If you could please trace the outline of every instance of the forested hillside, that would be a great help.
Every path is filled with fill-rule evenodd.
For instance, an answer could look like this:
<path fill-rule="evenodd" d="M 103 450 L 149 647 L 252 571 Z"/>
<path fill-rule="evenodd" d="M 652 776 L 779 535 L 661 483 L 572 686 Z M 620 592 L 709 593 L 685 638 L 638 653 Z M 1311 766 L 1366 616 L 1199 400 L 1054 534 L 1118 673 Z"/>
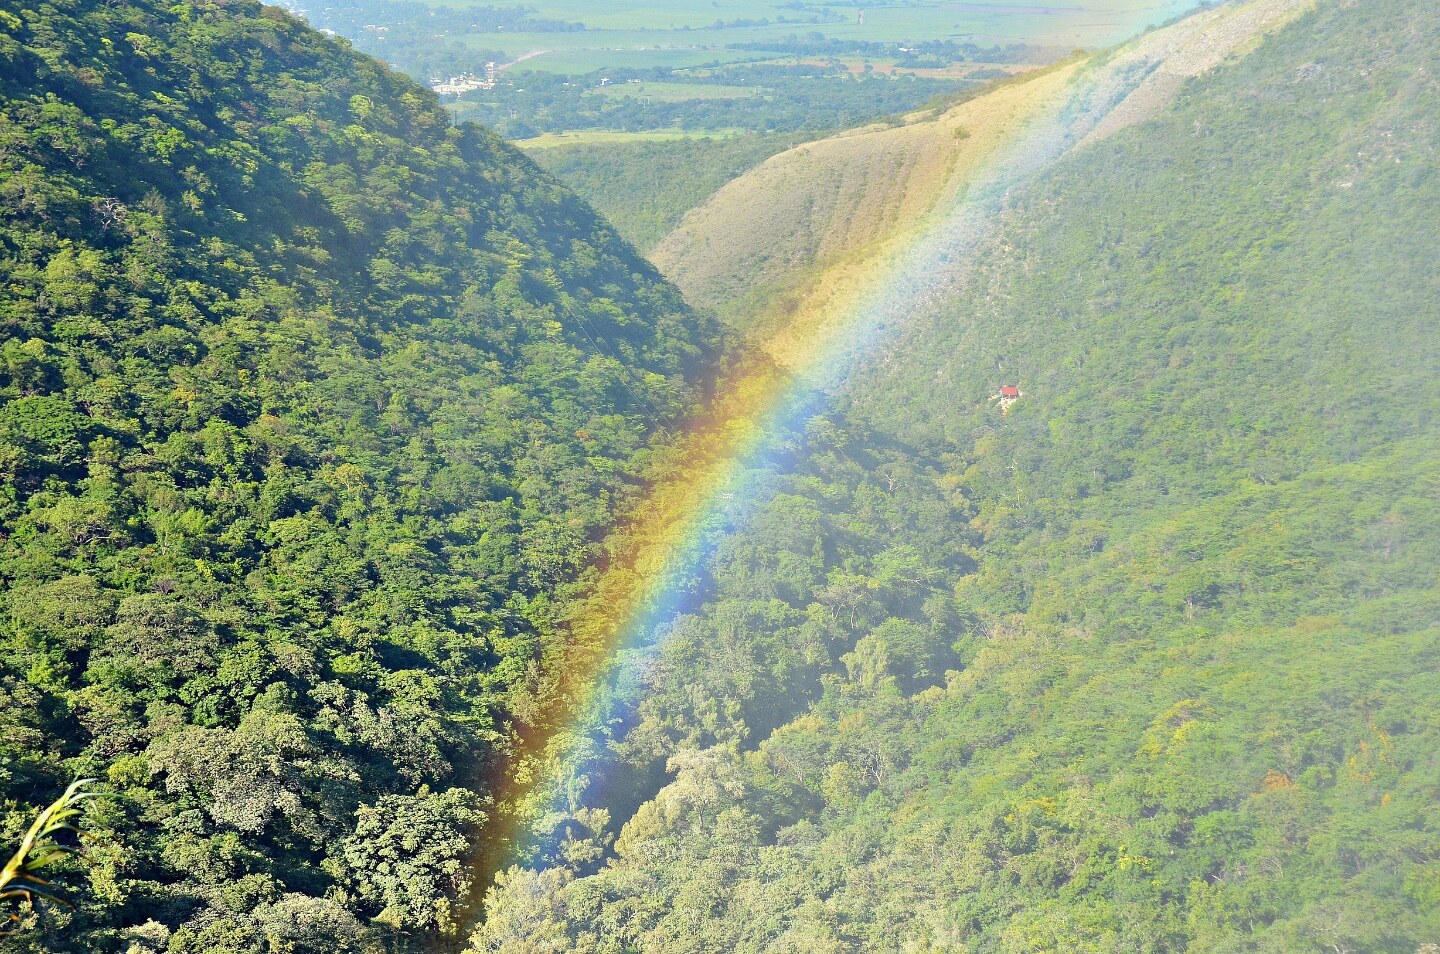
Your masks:
<path fill-rule="evenodd" d="M 767 134 L 710 140 L 697 138 L 655 142 L 594 143 L 527 149 L 534 160 L 594 205 L 620 234 L 642 251 L 649 251 L 678 224 L 683 215 L 706 200 L 721 187 L 769 157 L 806 139 L 805 133 Z"/>
<path fill-rule="evenodd" d="M 678 621 L 641 715 L 617 754 L 641 769 L 668 762 L 668 782 L 623 825 L 603 867 L 514 868 L 493 896 L 475 951 L 1414 952 L 1440 941 L 1440 420 L 1440 165 L 1440 8 L 1398 0 L 1320 0 L 1315 10 L 1191 84 L 1157 116 L 1078 152 L 1006 201 L 1003 223 L 951 299 L 903 330 L 843 389 L 844 416 L 812 420 L 797 464 L 755 524 L 714 554 L 705 609 Z M 1024 392 L 1006 414 L 989 398 L 1004 383 Z"/>
<path fill-rule="evenodd" d="M 479 874 L 465 860 L 487 833 L 489 785 L 515 735 L 539 718 L 567 604 L 604 533 L 644 479 L 657 427 L 689 412 L 721 339 L 593 213 L 497 137 L 472 125 L 454 129 L 431 93 L 275 9 L 248 3 L 20 2 L 0 9 L 0 760 L 0 842 L 8 856 L 35 812 L 79 775 L 99 779 L 86 826 L 97 839 L 89 864 L 55 874 L 75 912 L 50 904 L 6 950 L 168 952 L 411 950 L 448 933 Z"/>
<path fill-rule="evenodd" d="M 1433 952 L 1440 927 L 1440 7 L 1408 0 L 1249 0 L 904 125 L 804 145 L 729 183 L 667 240 L 672 268 L 782 357 L 820 349 L 855 285 L 883 279 L 908 229 L 995 180 L 994 220 L 920 299 L 829 393 L 794 396 L 721 495 L 680 452 L 739 446 L 787 380 L 672 290 L 603 220 L 517 151 L 472 124 L 456 128 L 431 93 L 276 10 L 246 1 L 19 0 L 0 13 L 0 853 L 73 778 L 91 778 L 86 851 L 45 870 L 73 909 L 0 891 L 5 949 L 26 952 L 719 952 Z M 685 589 L 633 670 L 638 704 L 590 733 L 571 720 L 612 617 L 598 603 L 650 572 Z M 627 235 L 653 236 L 716 175 L 667 174 L 684 152 L 637 148 L 623 185 Z M 701 565 L 673 570 L 663 544 L 642 566 L 624 534 L 673 543 L 665 489 L 686 506 L 703 496 Z M 1011 180 L 981 177 L 1021 132 L 1067 114 L 1095 120 Z M 705 143 L 710 158 L 754 164 L 775 140 Z M 594 745 L 568 763 L 567 730 Z"/>

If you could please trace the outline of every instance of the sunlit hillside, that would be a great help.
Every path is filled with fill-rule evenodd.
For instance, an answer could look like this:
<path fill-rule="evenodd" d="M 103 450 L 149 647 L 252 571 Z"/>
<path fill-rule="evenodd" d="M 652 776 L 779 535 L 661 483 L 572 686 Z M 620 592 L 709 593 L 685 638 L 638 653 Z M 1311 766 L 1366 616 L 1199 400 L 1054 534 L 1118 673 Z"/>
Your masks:
<path fill-rule="evenodd" d="M 644 679 L 639 710 L 610 743 L 615 774 L 572 776 L 571 793 L 597 777 L 609 786 L 574 805 L 625 808 L 619 832 L 572 824 L 550 853 L 512 867 L 493 893 L 474 951 L 1015 952 L 1427 952 L 1440 934 L 1439 750 L 1440 530 L 1437 225 L 1440 220 L 1440 10 L 1397 0 L 1252 6 L 1143 42 L 1204 54 L 1157 70 L 1058 155 L 990 199 L 996 219 L 942 275 L 898 285 L 934 296 L 884 301 L 885 326 L 763 479 L 772 490 L 757 515 L 720 539 L 698 573 L 698 605 L 674 621 Z M 774 351 L 802 370 L 821 339 L 858 331 L 854 315 L 817 319 Z M 864 285 L 886 289 L 915 255 L 873 256 Z M 811 295 L 835 308 L 870 308 L 863 294 Z"/>
<path fill-rule="evenodd" d="M 811 351 L 869 283 L 892 266 L 890 261 L 937 209 L 949 209 L 1015 138 L 1017 129 L 1063 110 L 1081 78 L 1115 101 L 1083 139 L 1089 143 L 1154 113 L 1176 93 L 1184 81 L 1249 48 L 1265 34 L 1310 5 L 1306 0 L 1256 0 L 1222 6 L 1152 33 L 1112 53 L 1083 57 L 1014 80 L 938 115 L 917 113 L 897 127 L 872 127 L 797 147 L 774 157 L 722 189 L 683 219 L 650 256 L 694 303 L 709 307 L 756 334 L 785 363 Z"/>

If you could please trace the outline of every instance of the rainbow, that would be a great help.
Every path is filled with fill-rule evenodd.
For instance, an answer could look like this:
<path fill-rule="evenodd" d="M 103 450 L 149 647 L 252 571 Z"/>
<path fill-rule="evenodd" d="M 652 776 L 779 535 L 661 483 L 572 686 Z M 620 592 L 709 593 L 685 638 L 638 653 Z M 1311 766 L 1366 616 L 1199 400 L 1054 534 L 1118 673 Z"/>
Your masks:
<path fill-rule="evenodd" d="M 1203 37 L 1214 54 L 1214 38 L 1224 25 L 1246 17 L 1247 32 L 1230 34 L 1231 49 L 1303 8 L 1303 0 L 1252 0 L 1212 10 L 1145 36 L 1115 53 L 1067 62 L 1049 72 L 1054 81 L 961 178 L 943 185 L 929 214 L 847 266 L 845 282 L 813 300 L 761 350 L 743 355 L 719 377 L 710 408 L 670 448 L 634 517 L 607 545 L 606 565 L 569 622 L 566 649 L 546 667 L 554 676 L 538 706 L 548 715 L 526 735 L 521 754 L 510 761 L 500 802 L 510 807 L 499 828 L 486 834 L 490 852 L 476 862 L 483 873 L 539 863 L 551 856 L 590 779 L 604 774 L 607 738 L 630 722 L 644 696 L 647 670 L 655 661 L 673 620 L 694 607 L 699 570 L 719 539 L 745 523 L 768 499 L 768 475 L 784 465 L 787 439 L 826 405 L 825 395 L 917 315 L 933 315 L 967 276 L 967 263 L 1003 220 L 1010 196 L 1069 152 L 1126 123 L 1126 111 L 1158 71 L 1137 68 Z M 1219 62 L 1220 52 L 1192 64 L 1191 74 Z"/>

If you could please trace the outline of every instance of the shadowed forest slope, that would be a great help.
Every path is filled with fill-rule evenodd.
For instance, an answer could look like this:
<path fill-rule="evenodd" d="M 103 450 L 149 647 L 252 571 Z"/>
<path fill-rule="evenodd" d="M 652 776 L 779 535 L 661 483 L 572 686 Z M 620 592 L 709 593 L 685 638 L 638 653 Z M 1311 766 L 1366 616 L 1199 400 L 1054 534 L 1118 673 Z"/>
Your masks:
<path fill-rule="evenodd" d="M 643 484 L 661 423 L 692 412 L 701 375 L 720 355 L 716 326 L 696 314 L 590 210 L 498 137 L 471 125 L 454 128 L 433 94 L 273 8 L 246 2 L 181 4 L 66 0 L 0 9 L 0 730 L 0 836 L 13 846 L 37 809 L 80 775 L 100 779 L 87 827 L 103 840 L 88 869 L 57 871 L 77 911 L 51 906 L 43 923 L 4 941 L 7 951 L 408 951 L 455 931 L 454 913 L 481 876 L 466 865 L 470 844 L 490 833 L 490 784 L 517 733 L 534 722 L 563 639 L 562 616 L 605 532 Z"/>
<path fill-rule="evenodd" d="M 648 142 L 612 143 L 601 142 L 526 149 L 531 158 L 591 203 L 624 238 L 646 253 L 672 231 L 687 211 L 705 202 L 719 188 L 771 156 L 809 137 L 798 133 L 769 133 L 717 139 L 698 138 Z"/>

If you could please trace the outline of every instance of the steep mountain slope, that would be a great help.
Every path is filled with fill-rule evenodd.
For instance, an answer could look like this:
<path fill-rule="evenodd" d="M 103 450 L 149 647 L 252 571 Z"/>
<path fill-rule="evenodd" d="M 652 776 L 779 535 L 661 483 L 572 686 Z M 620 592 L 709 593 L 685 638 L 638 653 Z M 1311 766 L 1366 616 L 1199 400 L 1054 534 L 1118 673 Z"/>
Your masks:
<path fill-rule="evenodd" d="M 1047 116 L 1083 78 L 1111 99 L 1109 114 L 1089 136 L 1095 139 L 1151 113 L 1173 95 L 1180 80 L 1207 70 L 1306 8 L 1309 0 L 1252 0 L 1248 3 L 1224 4 L 1147 35 L 1109 55 L 1075 58 L 1057 67 L 1025 75 L 937 115 L 920 113 L 899 127 L 871 127 L 793 148 L 727 185 L 686 217 L 650 256 L 693 302 L 711 308 L 763 339 L 775 330 L 792 341 L 776 343 L 774 351 L 783 362 L 804 349 L 792 340 L 826 322 L 824 312 L 849 307 L 855 289 L 877 281 L 875 271 L 889 268 L 897 243 L 936 210 L 946 208 L 1015 139 L 1016 131 Z"/>
<path fill-rule="evenodd" d="M 936 116 L 895 127 L 869 127 L 788 150 L 726 186 L 690 214 L 654 250 L 651 257 L 694 303 L 721 310 L 727 317 L 742 315 L 746 327 L 769 306 L 778 289 L 802 286 L 814 277 L 814 272 L 903 229 L 930 210 L 948 188 L 990 157 L 1009 132 L 1040 104 L 1052 101 L 1078 66 L 1075 62 L 1011 84 Z"/>
<path fill-rule="evenodd" d="M 813 421 L 797 472 L 752 530 L 714 557 L 711 603 L 675 624 L 680 637 L 655 674 L 654 701 L 621 753 L 668 758 L 672 779 L 623 826 L 606 866 L 512 870 L 494 896 L 476 950 L 1416 952 L 1440 936 L 1440 680 L 1440 272 L 1435 268 L 1440 239 L 1440 9 L 1398 0 L 1325 0 L 1253 49 L 1185 86 L 1152 120 L 1115 129 L 1005 201 L 1003 222 L 935 310 L 924 309 L 844 388 L 848 422 Z M 777 702 L 800 695 L 806 711 L 772 731 Z M 1015 381 L 1025 393 L 1005 414 L 987 396 Z"/>
<path fill-rule="evenodd" d="M 463 860 L 486 829 L 488 787 L 515 735 L 534 722 L 562 640 L 560 618 L 603 533 L 643 481 L 659 426 L 691 409 L 701 371 L 718 355 L 717 333 L 591 212 L 514 150 L 475 126 L 452 128 L 432 94 L 274 9 L 247 2 L 165 4 L 63 0 L 0 9 L 0 663 L 0 834 L 13 845 L 34 811 L 78 775 L 98 777 L 106 790 L 89 823 L 105 841 L 89 871 L 64 878 L 79 910 L 50 909 L 43 925 L 5 943 L 15 950 L 320 951 L 420 947 L 449 930 L 477 875 Z"/>
<path fill-rule="evenodd" d="M 628 240 L 645 253 L 672 231 L 686 212 L 699 205 L 730 180 L 739 177 L 769 157 L 809 137 L 799 133 L 769 134 L 717 139 L 696 138 L 649 142 L 593 143 L 526 148 L 527 154 L 593 205 Z"/>

